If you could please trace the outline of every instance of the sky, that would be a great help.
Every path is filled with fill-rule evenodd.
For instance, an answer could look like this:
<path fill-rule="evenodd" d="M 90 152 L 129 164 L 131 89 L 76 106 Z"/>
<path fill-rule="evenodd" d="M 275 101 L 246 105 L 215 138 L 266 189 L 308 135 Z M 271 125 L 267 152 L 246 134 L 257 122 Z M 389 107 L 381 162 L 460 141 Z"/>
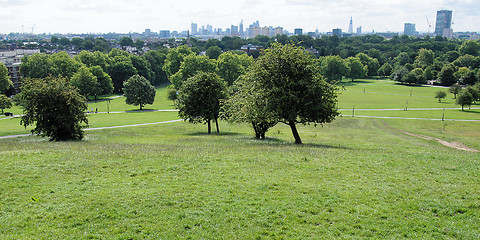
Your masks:
<path fill-rule="evenodd" d="M 429 28 L 427 18 L 431 24 L 430 32 L 434 32 L 436 11 L 446 9 L 453 11 L 454 31 L 480 31 L 480 0 L 455 1 L 451 0 L 338 0 L 334 1 L 318 0 L 212 0 L 205 1 L 195 0 L 36 0 L 0 0 L 0 33 L 24 32 L 45 33 L 103 33 L 114 32 L 118 33 L 141 32 L 148 28 L 156 32 L 163 30 L 180 31 L 189 30 L 192 22 L 198 23 L 198 27 L 209 24 L 216 28 L 225 29 L 244 21 L 244 29 L 258 19 L 261 26 L 280 26 L 291 32 L 296 28 L 302 28 L 306 32 L 313 31 L 328 32 L 335 28 L 341 28 L 344 32 L 348 31 L 350 17 L 353 18 L 354 32 L 357 27 L 362 26 L 362 32 L 403 32 L 404 23 L 414 23 L 418 32 L 428 32 Z"/>

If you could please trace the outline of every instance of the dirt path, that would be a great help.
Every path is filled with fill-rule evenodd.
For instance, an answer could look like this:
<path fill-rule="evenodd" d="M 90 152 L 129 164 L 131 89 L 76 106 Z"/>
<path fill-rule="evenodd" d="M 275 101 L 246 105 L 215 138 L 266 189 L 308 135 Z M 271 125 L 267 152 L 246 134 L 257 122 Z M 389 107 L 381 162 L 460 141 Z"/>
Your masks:
<path fill-rule="evenodd" d="M 460 150 L 472 152 L 480 152 L 479 150 L 471 148 L 460 142 L 449 142 L 433 137 L 423 135 L 419 134 L 415 134 L 400 130 L 394 128 L 389 126 L 384 120 L 382 120 L 384 124 L 386 127 L 405 134 L 408 135 L 427 140 L 431 140 L 436 141 L 441 144 L 448 147 Z"/>

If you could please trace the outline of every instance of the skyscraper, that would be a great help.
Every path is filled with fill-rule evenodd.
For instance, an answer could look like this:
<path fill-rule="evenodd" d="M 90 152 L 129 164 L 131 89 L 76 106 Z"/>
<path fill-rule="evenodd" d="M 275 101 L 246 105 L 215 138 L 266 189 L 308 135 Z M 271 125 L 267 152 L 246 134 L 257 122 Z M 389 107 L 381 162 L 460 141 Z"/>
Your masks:
<path fill-rule="evenodd" d="M 351 17 L 349 25 L 348 34 L 353 34 L 353 17 Z"/>
<path fill-rule="evenodd" d="M 191 23 L 191 33 L 192 35 L 196 35 L 198 30 L 197 23 Z"/>
<path fill-rule="evenodd" d="M 452 11 L 448 10 L 439 10 L 441 11 L 437 11 L 437 15 L 435 29 L 435 34 L 436 36 L 447 37 L 451 36 L 452 28 L 451 30 L 452 16 Z"/>
<path fill-rule="evenodd" d="M 294 29 L 294 35 L 302 35 L 303 33 L 303 29 L 299 28 L 295 28 L 297 29 Z"/>
<path fill-rule="evenodd" d="M 405 23 L 404 28 L 404 34 L 410 36 L 415 36 L 416 34 L 416 25 L 412 23 Z"/>
<path fill-rule="evenodd" d="M 240 36 L 244 36 L 244 32 L 243 19 L 242 19 L 239 25 L 239 32 Z"/>

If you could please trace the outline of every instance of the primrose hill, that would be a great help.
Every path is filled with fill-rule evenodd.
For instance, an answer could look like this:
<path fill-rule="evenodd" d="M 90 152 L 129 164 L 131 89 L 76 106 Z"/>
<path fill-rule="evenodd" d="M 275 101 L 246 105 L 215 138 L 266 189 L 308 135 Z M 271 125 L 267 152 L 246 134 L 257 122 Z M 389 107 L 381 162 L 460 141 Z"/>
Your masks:
<path fill-rule="evenodd" d="M 250 125 L 221 123 L 221 134 L 206 135 L 206 126 L 181 122 L 150 126 L 90 131 L 83 142 L 49 142 L 45 139 L 34 137 L 3 139 L 0 143 L 0 182 L 0 232 L 4 239 L 66 239 L 106 238 L 111 239 L 182 239 L 186 238 L 231 239 L 261 239 L 280 238 L 293 239 L 344 238 L 450 238 L 479 239 L 480 204 L 479 155 L 446 147 L 435 142 L 416 138 L 385 127 L 381 120 L 370 119 L 341 118 L 323 127 L 299 126 L 304 145 L 294 145 L 288 125 L 280 124 L 267 133 L 268 139 L 261 141 L 253 139 Z M 478 124 L 470 126 L 479 133 Z"/>

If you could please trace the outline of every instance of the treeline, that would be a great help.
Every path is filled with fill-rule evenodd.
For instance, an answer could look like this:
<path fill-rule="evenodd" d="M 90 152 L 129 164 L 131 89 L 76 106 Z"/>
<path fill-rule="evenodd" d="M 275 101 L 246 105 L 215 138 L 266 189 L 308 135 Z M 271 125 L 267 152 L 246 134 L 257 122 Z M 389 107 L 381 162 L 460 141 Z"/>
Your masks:
<path fill-rule="evenodd" d="M 75 86 L 86 96 L 91 96 L 109 94 L 113 92 L 122 92 L 123 84 L 126 80 L 135 75 L 139 75 L 147 79 L 152 85 L 157 86 L 168 81 L 163 68 L 168 51 L 164 50 L 151 51 L 141 56 L 135 55 L 119 49 L 113 49 L 108 53 L 83 51 L 72 58 L 66 52 L 62 52 L 50 55 L 43 53 L 27 56 L 22 59 L 22 64 L 20 70 L 23 78 L 34 78 L 63 77 L 69 80 Z"/>

